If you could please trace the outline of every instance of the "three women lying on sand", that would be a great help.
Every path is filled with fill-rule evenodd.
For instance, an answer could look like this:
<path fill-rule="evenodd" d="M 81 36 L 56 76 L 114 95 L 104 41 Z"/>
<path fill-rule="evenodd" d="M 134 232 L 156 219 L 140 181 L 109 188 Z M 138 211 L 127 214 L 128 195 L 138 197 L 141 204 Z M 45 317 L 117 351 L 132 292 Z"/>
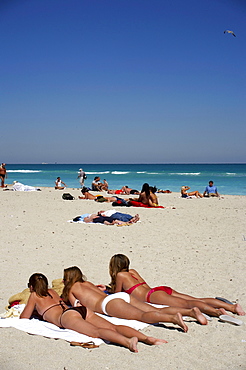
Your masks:
<path fill-rule="evenodd" d="M 108 295 L 93 284 L 85 280 L 81 270 L 76 266 L 64 269 L 64 287 L 62 298 L 53 290 L 48 288 L 48 280 L 42 273 L 36 273 L 31 276 L 28 284 L 31 294 L 25 308 L 19 318 L 30 318 L 35 308 L 44 320 L 63 328 L 67 328 L 92 337 L 97 337 L 127 347 L 133 352 L 137 352 L 137 342 L 140 341 L 150 345 L 166 343 L 164 340 L 146 336 L 135 330 L 126 326 L 112 324 L 95 314 L 95 312 L 126 319 L 133 319 L 148 323 L 170 322 L 179 325 L 186 333 L 188 329 L 181 315 L 193 317 L 202 325 L 207 325 L 207 320 L 201 312 L 217 317 L 225 313 L 225 310 L 242 315 L 246 315 L 239 304 L 231 305 L 212 298 L 199 299 L 179 293 L 169 288 L 167 291 L 149 287 L 135 270 L 129 269 L 129 259 L 123 255 L 116 255 L 111 258 L 110 264 L 111 284 L 113 294 Z M 146 295 L 150 303 L 168 304 L 172 307 L 156 308 L 145 303 Z"/>

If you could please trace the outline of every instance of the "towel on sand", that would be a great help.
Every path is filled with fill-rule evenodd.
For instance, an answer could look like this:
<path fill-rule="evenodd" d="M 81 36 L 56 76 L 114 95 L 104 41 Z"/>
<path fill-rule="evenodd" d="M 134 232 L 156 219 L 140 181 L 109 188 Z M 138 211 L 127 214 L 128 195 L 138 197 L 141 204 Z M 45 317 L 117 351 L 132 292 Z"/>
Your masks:
<path fill-rule="evenodd" d="M 162 206 L 154 206 L 152 207 L 147 205 L 140 202 L 134 201 L 129 201 L 130 206 L 138 207 L 151 208 L 166 208 Z"/>
<path fill-rule="evenodd" d="M 0 327 L 13 327 L 19 330 L 21 330 L 34 335 L 40 335 L 45 337 L 57 339 L 61 339 L 65 340 L 69 342 L 77 342 L 84 343 L 93 341 L 97 346 L 105 342 L 99 338 L 93 338 L 69 329 L 62 329 L 51 323 L 34 319 L 5 318 L 7 319 L 0 319 Z M 133 328 L 137 330 L 140 330 L 148 326 L 148 324 L 134 320 L 121 319 L 104 315 L 98 314 L 100 316 L 104 318 L 110 322 L 116 325 L 125 325 Z"/>

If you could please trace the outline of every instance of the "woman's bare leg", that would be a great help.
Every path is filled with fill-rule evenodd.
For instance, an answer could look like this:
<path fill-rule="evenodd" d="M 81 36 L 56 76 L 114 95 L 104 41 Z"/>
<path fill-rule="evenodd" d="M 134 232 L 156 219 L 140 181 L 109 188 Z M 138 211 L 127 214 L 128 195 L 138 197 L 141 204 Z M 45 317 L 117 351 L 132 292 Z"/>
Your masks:
<path fill-rule="evenodd" d="M 213 316 L 218 317 L 222 314 L 226 314 L 221 304 L 220 308 L 215 308 L 201 300 L 193 299 L 185 299 L 177 297 L 176 297 L 172 294 L 173 295 L 168 295 L 168 294 L 162 291 L 156 291 L 151 294 L 150 299 L 151 303 L 169 305 L 167 306 L 174 307 L 178 307 L 191 309 L 189 308 L 199 307 L 200 311 L 210 316 Z M 165 308 L 161 308 L 160 311 L 165 312 Z"/>
<path fill-rule="evenodd" d="M 203 196 L 203 195 L 197 191 L 193 191 L 193 192 L 186 193 L 190 196 L 196 196 L 198 199 L 199 197 L 202 198 Z"/>
<path fill-rule="evenodd" d="M 80 314 L 76 312 L 69 311 L 62 314 L 62 324 L 65 328 L 70 329 L 89 336 L 95 338 L 99 338 L 115 343 L 119 344 L 127 348 L 133 352 L 138 352 L 137 345 L 138 341 L 137 337 L 128 338 L 118 333 L 117 331 L 105 328 L 99 328 L 81 318 Z"/>
<path fill-rule="evenodd" d="M 178 313 L 174 315 L 172 314 L 167 314 L 160 310 L 163 309 L 153 310 L 151 311 L 152 306 L 146 305 L 150 307 L 150 312 L 147 308 L 145 312 L 136 307 L 128 303 L 121 299 L 114 299 L 109 301 L 106 307 L 108 314 L 111 316 L 128 319 L 133 319 L 147 323 L 151 323 L 168 322 L 179 325 L 186 333 L 188 329 L 182 318 L 181 314 Z M 139 303 L 144 304 L 140 300 Z"/>
<path fill-rule="evenodd" d="M 196 307 L 189 308 L 185 307 L 178 307 L 170 306 L 163 308 L 157 308 L 150 305 L 144 302 L 141 302 L 135 298 L 131 296 L 131 298 L 130 303 L 134 306 L 140 309 L 145 312 L 157 311 L 161 311 L 162 313 L 175 315 L 175 314 L 179 313 L 183 316 L 189 316 L 195 318 L 200 324 L 204 325 L 208 324 L 206 319 L 202 314 L 200 310 Z M 166 293 L 161 291 L 158 292 L 160 293 L 164 293 L 164 296 L 170 297 L 171 296 Z M 154 302 L 157 304 L 162 304 L 164 303 L 160 303 Z"/>
<path fill-rule="evenodd" d="M 130 327 L 122 325 L 115 325 L 111 323 L 103 318 L 95 314 L 91 311 L 91 313 L 87 315 L 86 320 L 88 322 L 89 322 L 97 327 L 110 329 L 116 331 L 120 334 L 124 336 L 129 338 L 133 337 L 137 337 L 139 341 L 151 345 L 157 345 L 165 343 L 167 343 L 167 341 L 163 339 L 159 339 L 151 337 L 149 337 L 134 329 Z"/>
<path fill-rule="evenodd" d="M 198 300 L 203 302 L 215 308 L 222 308 L 232 313 L 237 314 L 242 316 L 245 315 L 245 311 L 242 308 L 240 304 L 234 304 L 236 305 L 229 304 L 225 302 L 218 300 L 214 298 L 197 298 L 184 294 L 178 292 L 173 290 L 172 295 L 172 296 L 180 298 L 187 300 Z"/>

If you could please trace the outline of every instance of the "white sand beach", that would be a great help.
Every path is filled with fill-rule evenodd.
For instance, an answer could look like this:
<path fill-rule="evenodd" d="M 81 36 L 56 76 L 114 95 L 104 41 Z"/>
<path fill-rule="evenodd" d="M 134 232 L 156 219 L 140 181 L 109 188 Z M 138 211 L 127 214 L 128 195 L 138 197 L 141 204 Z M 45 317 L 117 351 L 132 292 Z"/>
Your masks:
<path fill-rule="evenodd" d="M 246 197 L 223 195 L 223 198 L 183 199 L 176 193 L 158 195 L 159 204 L 169 208 L 164 209 L 154 209 L 118 207 L 118 211 L 134 215 L 139 213 L 141 222 L 128 227 L 121 227 L 92 224 L 68 223 L 67 221 L 79 215 L 113 208 L 111 204 L 77 199 L 81 192 L 77 189 L 56 190 L 52 188 L 42 188 L 42 191 L 28 192 L 0 191 L 1 257 L 0 312 L 4 312 L 9 297 L 25 289 L 30 275 L 35 272 L 43 272 L 51 281 L 63 277 L 63 268 L 75 265 L 79 266 L 90 282 L 109 284 L 108 264 L 111 256 L 117 253 L 126 254 L 130 259 L 132 268 L 136 268 L 151 286 L 168 285 L 178 291 L 200 297 L 224 297 L 234 302 L 238 302 L 246 309 L 245 277 L 246 255 Z M 82 369 L 246 369 L 246 316 L 237 317 L 244 322 L 242 326 L 236 326 L 220 322 L 216 317 L 204 327 L 200 325 L 191 318 L 187 324 L 189 328 L 188 333 L 184 333 L 172 324 L 156 326 L 151 325 L 142 331 L 150 335 L 165 339 L 169 342 L 160 346 L 149 346 L 139 343 L 139 354 L 132 353 L 125 348 L 110 344 L 103 344 L 98 348 L 90 350 L 70 346 L 68 342 L 30 335 L 12 328 L 0 328 L 1 336 L 0 363 L 3 370 L 46 369 L 76 370 Z M 75 201 L 62 201 L 62 192 L 68 192 L 75 196 Z"/>

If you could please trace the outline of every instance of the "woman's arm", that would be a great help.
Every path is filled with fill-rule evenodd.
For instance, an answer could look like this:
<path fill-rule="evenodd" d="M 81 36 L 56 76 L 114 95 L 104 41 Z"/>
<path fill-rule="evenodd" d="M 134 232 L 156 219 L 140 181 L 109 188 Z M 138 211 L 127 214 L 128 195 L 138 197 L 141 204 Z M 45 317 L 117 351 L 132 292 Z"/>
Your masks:
<path fill-rule="evenodd" d="M 26 305 L 20 316 L 20 319 L 25 319 L 23 318 L 29 319 L 31 316 L 35 307 L 36 302 L 35 301 L 34 293 L 33 292 L 30 296 Z"/>

